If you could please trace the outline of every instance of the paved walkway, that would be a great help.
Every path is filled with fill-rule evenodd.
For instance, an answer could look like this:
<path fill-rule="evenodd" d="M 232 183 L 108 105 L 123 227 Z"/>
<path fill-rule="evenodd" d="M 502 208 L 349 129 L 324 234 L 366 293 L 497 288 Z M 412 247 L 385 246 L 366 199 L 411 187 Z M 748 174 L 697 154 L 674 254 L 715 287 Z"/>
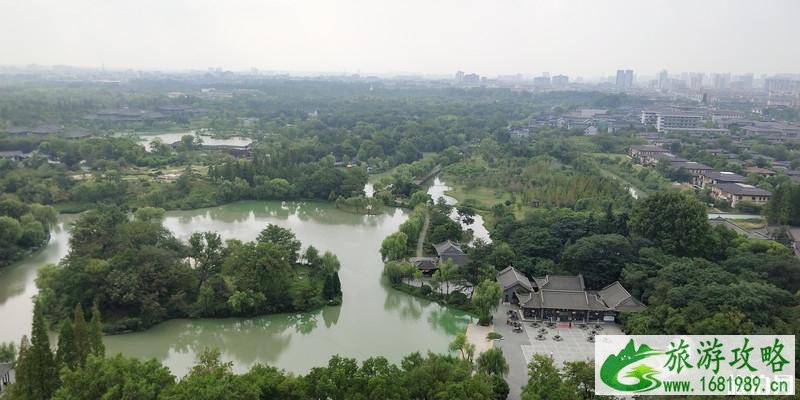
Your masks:
<path fill-rule="evenodd" d="M 423 248 L 429 228 L 430 222 L 430 215 L 426 212 L 424 223 L 419 235 L 416 250 L 416 257 L 423 257 Z"/>
<path fill-rule="evenodd" d="M 527 362 L 523 353 L 521 350 L 522 346 L 530 345 L 530 341 L 528 337 L 525 333 L 517 333 L 513 332 L 512 327 L 506 324 L 507 312 L 511 308 L 507 305 L 501 304 L 498 308 L 493 317 L 495 331 L 503 335 L 503 339 L 495 342 L 495 346 L 503 350 L 504 355 L 509 366 L 509 374 L 505 377 L 510 389 L 508 400 L 519 400 L 521 395 L 521 389 L 527 382 L 528 377 Z"/>

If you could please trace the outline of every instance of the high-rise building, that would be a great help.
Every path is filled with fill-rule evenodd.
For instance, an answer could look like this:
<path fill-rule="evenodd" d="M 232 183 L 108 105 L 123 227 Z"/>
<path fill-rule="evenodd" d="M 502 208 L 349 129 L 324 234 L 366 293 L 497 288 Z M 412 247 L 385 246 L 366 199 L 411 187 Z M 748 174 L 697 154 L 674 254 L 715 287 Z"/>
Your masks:
<path fill-rule="evenodd" d="M 658 88 L 661 89 L 667 89 L 669 84 L 669 76 L 667 70 L 663 70 L 659 73 L 658 78 Z"/>
<path fill-rule="evenodd" d="M 744 74 L 736 77 L 736 83 L 737 88 L 741 89 L 748 90 L 753 88 L 754 78 L 754 74 L 748 73 L 749 74 Z"/>
<path fill-rule="evenodd" d="M 459 71 L 456 72 L 455 77 L 455 81 L 458 82 L 462 82 L 464 78 L 465 73 L 464 72 L 459 70 Z"/>
<path fill-rule="evenodd" d="M 553 86 L 556 87 L 564 87 L 568 85 L 569 81 L 569 80 L 568 76 L 562 75 L 556 75 L 552 77 L 551 81 Z"/>
<path fill-rule="evenodd" d="M 616 77 L 616 85 L 617 89 L 623 90 L 632 88 L 633 84 L 633 70 L 617 70 Z"/>
<path fill-rule="evenodd" d="M 712 85 L 714 89 L 724 89 L 728 88 L 730 82 L 730 78 L 731 74 L 729 73 L 716 73 L 712 75 Z"/>
<path fill-rule="evenodd" d="M 766 78 L 764 82 L 764 88 L 767 92 L 780 93 L 796 93 L 800 92 L 800 81 L 796 81 L 786 77 L 775 76 L 775 77 Z"/>
<path fill-rule="evenodd" d="M 693 90 L 702 90 L 703 86 L 704 73 L 692 73 L 690 76 L 690 88 Z"/>
<path fill-rule="evenodd" d="M 551 84 L 551 78 L 548 76 L 542 76 L 538 77 L 534 77 L 533 81 L 534 87 L 541 88 L 545 88 L 550 86 Z"/>
<path fill-rule="evenodd" d="M 465 83 L 469 83 L 471 84 L 480 83 L 480 76 L 476 74 L 472 73 L 470 74 L 465 74 L 461 80 Z"/>
<path fill-rule="evenodd" d="M 616 79 L 615 84 L 618 89 L 624 89 L 625 70 L 617 70 L 616 73 Z"/>

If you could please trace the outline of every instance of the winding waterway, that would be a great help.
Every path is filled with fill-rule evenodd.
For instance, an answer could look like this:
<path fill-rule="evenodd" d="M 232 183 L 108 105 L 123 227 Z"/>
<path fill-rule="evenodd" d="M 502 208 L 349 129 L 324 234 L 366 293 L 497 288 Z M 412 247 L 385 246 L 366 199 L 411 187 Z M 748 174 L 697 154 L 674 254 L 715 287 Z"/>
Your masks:
<path fill-rule="evenodd" d="M 210 347 L 219 348 L 225 361 L 233 361 L 235 371 L 241 372 L 256 363 L 264 363 L 302 374 L 315 366 L 324 365 L 333 354 L 362 359 L 381 354 L 394 363 L 413 351 L 445 352 L 453 336 L 463 331 L 472 318 L 463 313 L 389 289 L 381 279 L 382 264 L 378 251 L 383 238 L 395 231 L 407 217 L 404 211 L 398 209 L 382 215 L 364 216 L 342 212 L 327 203 L 241 202 L 208 209 L 167 212 L 163 224 L 181 239 L 186 239 L 194 231 L 216 230 L 225 238 L 253 240 L 266 225 L 271 223 L 292 229 L 303 244 L 334 252 L 341 261 L 340 277 L 344 294 L 342 305 L 305 313 L 273 315 L 248 319 L 170 320 L 143 332 L 105 337 L 107 353 L 159 359 L 177 375 L 183 375 L 194 363 L 199 352 Z M 61 215 L 48 246 L 24 260 L 0 271 L 0 314 L 3 318 L 0 341 L 16 341 L 31 329 L 31 297 L 37 292 L 34 281 L 37 268 L 57 261 L 68 252 L 68 225 L 76 216 Z"/>
<path fill-rule="evenodd" d="M 471 229 L 473 232 L 473 239 L 481 239 L 487 243 L 491 243 L 491 238 L 489 237 L 489 233 L 484 224 L 483 217 L 479 214 L 476 213 L 473 224 L 468 225 L 459 220 L 457 210 L 454 208 L 450 216 L 454 220 L 455 220 L 461 223 L 463 229 Z M 434 202 L 437 202 L 439 198 L 443 198 L 446 204 L 450 205 L 454 205 L 458 202 L 456 199 L 445 194 L 448 190 L 452 189 L 442 180 L 437 175 L 428 186 L 427 193 L 430 195 Z"/>

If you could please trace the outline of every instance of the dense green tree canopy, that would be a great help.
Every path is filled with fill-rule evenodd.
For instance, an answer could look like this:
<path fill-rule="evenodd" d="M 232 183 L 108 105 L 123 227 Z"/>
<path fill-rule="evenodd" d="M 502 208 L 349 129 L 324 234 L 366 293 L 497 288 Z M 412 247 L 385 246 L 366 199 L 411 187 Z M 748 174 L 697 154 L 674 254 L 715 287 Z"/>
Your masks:
<path fill-rule="evenodd" d="M 665 251 L 681 256 L 701 256 L 707 254 L 712 243 L 711 228 L 708 223 L 705 206 L 697 200 L 679 192 L 662 192 L 650 196 L 638 202 L 632 213 L 629 225 L 632 234 L 651 241 Z"/>
<path fill-rule="evenodd" d="M 617 234 L 609 235 L 595 235 L 582 238 L 565 248 L 562 255 L 562 262 L 564 269 L 572 274 L 582 274 L 586 285 L 591 289 L 601 289 L 605 286 L 618 280 L 625 264 L 633 259 L 634 250 L 627 238 Z"/>
<path fill-rule="evenodd" d="M 211 316 L 215 317 L 242 316 L 311 309 L 340 301 L 341 291 L 338 275 L 339 262 L 333 254 L 326 253 L 309 263 L 299 261 L 300 243 L 291 231 L 272 225 L 265 228 L 254 243 L 231 240 L 224 244 L 218 234 L 206 232 L 192 235 L 188 244 L 180 242 L 156 219 L 129 219 L 124 212 L 114 207 L 102 207 L 82 215 L 74 225 L 70 254 L 57 266 L 45 267 L 36 281 L 41 291 L 39 295 L 49 316 L 56 320 L 69 314 L 76 304 L 86 307 L 96 303 L 102 315 L 106 315 L 106 330 L 115 331 L 142 329 L 169 318 Z"/>

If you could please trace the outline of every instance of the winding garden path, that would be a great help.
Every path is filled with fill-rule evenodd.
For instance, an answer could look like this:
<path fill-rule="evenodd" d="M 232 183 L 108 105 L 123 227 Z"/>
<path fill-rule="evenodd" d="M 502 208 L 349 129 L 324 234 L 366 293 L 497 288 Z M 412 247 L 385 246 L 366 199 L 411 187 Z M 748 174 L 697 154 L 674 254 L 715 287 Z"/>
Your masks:
<path fill-rule="evenodd" d="M 423 249 L 430 223 L 430 214 L 426 212 L 425 220 L 423 226 L 419 235 L 416 250 L 416 257 L 423 257 Z"/>

